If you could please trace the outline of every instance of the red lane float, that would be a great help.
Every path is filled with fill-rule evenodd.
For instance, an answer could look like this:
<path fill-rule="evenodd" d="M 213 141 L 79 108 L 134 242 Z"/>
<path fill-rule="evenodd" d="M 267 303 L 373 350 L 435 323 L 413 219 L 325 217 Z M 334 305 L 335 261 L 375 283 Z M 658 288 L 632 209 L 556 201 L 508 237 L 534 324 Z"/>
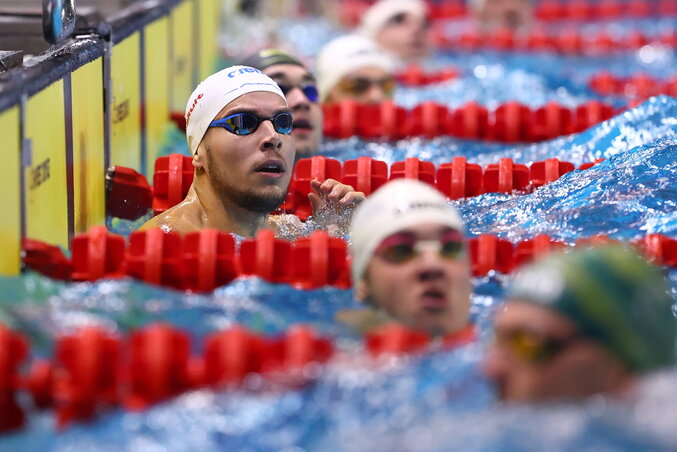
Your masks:
<path fill-rule="evenodd" d="M 128 347 L 129 355 L 128 368 L 126 372 L 129 388 L 123 403 L 126 408 L 132 410 L 140 410 L 184 392 L 192 387 L 189 368 L 190 350 L 190 339 L 187 333 L 166 324 L 158 323 L 134 332 L 130 335 Z"/>
<path fill-rule="evenodd" d="M 124 270 L 122 265 L 125 249 L 125 239 L 120 235 L 110 234 L 104 226 L 93 226 L 88 233 L 74 237 L 71 243 L 73 272 L 71 277 L 75 281 L 92 281 L 104 278 L 120 278 L 124 276 Z"/>
<path fill-rule="evenodd" d="M 121 346 L 120 340 L 101 328 L 93 327 L 85 327 L 70 335 L 58 338 L 55 347 L 56 366 L 55 399 L 58 426 L 63 427 L 75 420 L 82 421 L 91 420 L 102 407 L 111 407 L 119 401 L 118 363 L 120 358 Z"/>
<path fill-rule="evenodd" d="M 269 230 L 262 230 L 257 235 L 255 239 L 246 240 L 241 243 L 239 257 L 239 274 L 247 276 L 257 276 L 274 283 L 288 283 L 292 280 L 291 265 L 291 253 L 292 243 L 287 241 L 276 239 L 273 232 Z"/>
<path fill-rule="evenodd" d="M 172 154 L 165 157 L 159 157 L 155 162 L 153 181 L 153 196 L 152 207 L 155 215 L 156 215 L 181 202 L 186 196 L 193 181 L 194 174 L 194 170 L 191 157 L 179 154 Z"/>
<path fill-rule="evenodd" d="M 673 0 L 659 0 L 655 1 L 641 0 L 540 0 L 534 4 L 534 16 L 543 22 L 568 21 L 582 22 L 589 21 L 604 21 L 617 20 L 623 18 L 644 18 L 652 16 L 660 17 L 677 15 L 677 6 Z M 428 16 L 435 26 L 444 21 L 463 18 L 469 14 L 468 10 L 464 2 L 460 0 L 428 0 Z M 373 4 L 375 0 L 341 0 L 340 5 L 341 19 L 343 24 L 348 27 L 354 27 L 358 25 L 366 10 Z"/>
<path fill-rule="evenodd" d="M 205 340 L 203 357 L 204 367 L 204 383 L 211 386 L 231 386 L 241 384 L 247 375 L 261 372 L 266 353 L 266 345 L 264 340 L 260 337 L 239 326 L 227 330 L 211 334 Z"/>
<path fill-rule="evenodd" d="M 181 254 L 184 287 L 188 290 L 198 292 L 210 292 L 216 288 L 227 284 L 237 277 L 235 242 L 233 236 L 230 234 L 211 229 L 205 229 L 200 231 L 186 234 L 183 239 L 182 256 Z"/>
<path fill-rule="evenodd" d="M 350 267 L 348 263 L 348 253 L 346 243 L 343 239 L 332 237 L 325 231 L 315 231 L 309 237 L 297 239 L 291 251 L 292 277 L 295 286 L 302 289 L 312 289 L 329 285 L 341 288 L 350 288 Z"/>
<path fill-rule="evenodd" d="M 342 182 L 353 187 L 357 191 L 363 192 L 367 196 L 368 196 L 388 181 L 388 166 L 385 162 L 362 156 L 357 159 L 352 160 L 348 160 L 343 163 L 343 175 Z"/>
<path fill-rule="evenodd" d="M 454 157 L 451 163 L 443 163 L 438 167 L 436 175 L 436 187 L 450 199 L 455 200 L 467 197 L 476 196 L 482 194 L 482 178 L 483 172 L 481 166 L 467 162 L 465 157 Z"/>
<path fill-rule="evenodd" d="M 510 158 L 501 158 L 498 164 L 489 164 L 485 169 L 483 175 L 483 189 L 484 193 L 503 193 L 510 194 L 516 191 L 526 191 L 529 183 L 529 169 L 524 165 L 514 163 Z"/>
<path fill-rule="evenodd" d="M 513 256 L 513 244 L 510 242 L 492 235 L 482 235 L 476 238 L 472 238 L 468 240 L 471 259 L 472 272 L 474 276 L 483 276 L 487 274 L 491 271 L 498 271 L 506 274 L 511 273 L 515 266 Z"/>
<path fill-rule="evenodd" d="M 534 162 L 529 169 L 529 176 L 531 185 L 534 189 L 555 181 L 565 174 L 574 170 L 575 166 L 571 163 L 562 161 L 556 158 L 552 158 L 539 162 Z"/>
<path fill-rule="evenodd" d="M 395 140 L 408 136 L 413 137 L 418 136 L 430 139 L 442 136 L 454 136 L 459 138 L 488 140 L 508 143 L 541 141 L 584 130 L 612 117 L 614 112 L 611 106 L 595 101 L 589 102 L 574 109 L 570 109 L 555 103 L 550 103 L 537 109 L 533 109 L 515 102 L 504 103 L 491 112 L 477 103 L 470 102 L 456 109 L 451 109 L 433 102 L 424 102 L 409 110 L 394 105 L 391 101 L 378 105 L 365 105 L 357 104 L 352 100 L 324 106 L 324 131 L 326 136 L 343 139 L 353 136 L 369 139 L 380 139 Z"/>
<path fill-rule="evenodd" d="M 179 289 L 183 289 L 181 255 L 182 237 L 178 234 L 165 232 L 157 227 L 141 231 L 137 231 L 130 234 L 125 260 L 126 274 L 135 278 L 151 284 L 162 285 Z"/>
<path fill-rule="evenodd" d="M 66 257 L 59 247 L 36 240 L 26 238 L 22 240 L 22 261 L 25 266 L 42 274 L 51 278 L 66 281 L 70 280 L 73 269 L 71 263 Z"/>
<path fill-rule="evenodd" d="M 239 252 L 235 251 L 234 239 L 230 234 L 206 230 L 180 237 L 165 233 L 158 229 L 149 229 L 131 237 L 128 253 L 118 255 L 119 260 L 112 264 L 115 268 L 125 268 L 127 274 L 141 280 L 171 288 L 192 291 L 207 292 L 225 284 L 240 276 L 257 276 L 273 283 L 287 283 L 301 289 L 313 289 L 329 285 L 340 288 L 350 288 L 350 261 L 347 245 L 343 239 L 332 237 L 325 231 L 315 231 L 310 236 L 291 242 L 275 238 L 274 233 L 268 230 L 260 231 L 256 238 L 242 241 Z M 514 244 L 494 236 L 485 235 L 468 239 L 473 274 L 480 277 L 491 271 L 509 273 L 517 266 L 548 250 L 562 248 L 561 243 L 546 236 L 540 236 Z M 633 243 L 657 264 L 675 267 L 677 263 L 675 239 L 660 235 L 649 235 Z M 587 246 L 619 242 L 605 235 L 578 239 L 575 246 Z M 553 168 L 563 162 L 553 162 Z"/>
<path fill-rule="evenodd" d="M 428 345 L 430 338 L 428 334 L 421 332 L 412 330 L 400 324 L 392 323 L 379 328 L 366 334 L 364 338 L 366 350 L 373 356 L 376 357 L 383 355 L 393 355 L 417 352 L 421 350 Z"/>
<path fill-rule="evenodd" d="M 136 220 L 147 214 L 152 205 L 153 199 L 153 192 L 145 177 L 133 169 L 120 166 L 113 166 L 106 173 L 105 179 L 106 201 L 106 215 L 113 216 L 129 220 Z"/>
<path fill-rule="evenodd" d="M 412 179 L 418 180 L 427 183 L 431 185 L 435 185 L 435 176 L 436 170 L 434 165 L 430 162 L 422 161 L 415 157 L 411 157 L 403 161 L 392 163 L 390 170 L 390 180 L 401 178 Z"/>
<path fill-rule="evenodd" d="M 28 353 L 28 344 L 24 336 L 5 327 L 4 325 L 0 324 L 0 414 L 0 433 L 3 433 L 19 429 L 24 425 L 25 419 L 25 414 L 16 399 L 17 390 L 19 389 L 19 378 L 18 373 L 19 367 L 27 357 Z"/>
<path fill-rule="evenodd" d="M 677 96 L 677 77 L 672 77 L 668 79 L 660 80 L 644 73 L 638 73 L 628 77 L 618 77 L 606 71 L 602 71 L 592 76 L 588 82 L 589 88 L 598 94 L 605 96 L 623 96 L 631 100 L 641 101 L 650 97 L 662 94 L 672 96 Z"/>
<path fill-rule="evenodd" d="M 517 243 L 514 249 L 514 260 L 515 266 L 520 266 L 526 264 L 543 255 L 551 252 L 563 249 L 567 246 L 564 242 L 554 240 L 547 235 L 540 234 L 532 239 L 522 241 Z"/>

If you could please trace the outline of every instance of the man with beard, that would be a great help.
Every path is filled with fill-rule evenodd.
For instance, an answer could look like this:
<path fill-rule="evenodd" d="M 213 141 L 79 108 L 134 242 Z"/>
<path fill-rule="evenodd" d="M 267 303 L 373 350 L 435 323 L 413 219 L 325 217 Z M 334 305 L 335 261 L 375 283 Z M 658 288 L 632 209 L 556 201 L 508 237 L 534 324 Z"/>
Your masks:
<path fill-rule="evenodd" d="M 293 134 L 296 150 L 296 159 L 308 158 L 318 153 L 318 149 L 322 139 L 323 113 L 318 101 L 319 95 L 315 78 L 299 60 L 288 54 L 276 49 L 266 49 L 249 56 L 243 61 L 242 65 L 257 68 L 276 82 L 284 94 L 293 116 Z"/>
<path fill-rule="evenodd" d="M 285 200 L 292 173 L 295 151 L 292 135 L 293 122 L 291 113 L 283 93 L 274 81 L 257 69 L 244 66 L 233 66 L 210 76 L 201 83 L 191 95 L 186 108 L 186 132 L 188 144 L 193 155 L 194 181 L 186 197 L 182 202 L 147 222 L 141 229 L 159 227 L 164 230 L 185 233 L 207 228 L 230 232 L 246 237 L 253 237 L 260 229 L 269 228 L 277 231 L 291 229 L 290 220 L 300 225 L 298 218 L 288 215 L 283 218 L 268 216 Z M 310 184 L 314 192 L 309 195 L 314 212 L 329 210 L 341 211 L 364 199 L 364 194 L 354 191 L 351 187 L 330 179 L 323 182 L 314 181 Z"/>

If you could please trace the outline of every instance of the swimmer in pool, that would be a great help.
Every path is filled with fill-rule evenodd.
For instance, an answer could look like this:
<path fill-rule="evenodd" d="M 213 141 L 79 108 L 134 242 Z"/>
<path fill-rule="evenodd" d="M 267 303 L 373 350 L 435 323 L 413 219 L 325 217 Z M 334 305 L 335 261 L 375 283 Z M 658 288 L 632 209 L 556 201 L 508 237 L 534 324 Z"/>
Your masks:
<path fill-rule="evenodd" d="M 303 63 L 287 53 L 274 49 L 266 49 L 249 56 L 243 61 L 242 65 L 253 67 L 260 70 L 271 78 L 278 84 L 285 96 L 292 113 L 294 126 L 292 133 L 296 149 L 296 159 L 307 158 L 317 154 L 323 136 L 323 113 L 319 103 L 319 95 L 316 80 Z"/>
<path fill-rule="evenodd" d="M 521 271 L 506 291 L 507 302 L 498 313 L 495 322 L 495 339 L 490 346 L 483 363 L 484 372 L 495 383 L 501 400 L 515 402 L 539 402 L 582 399 L 598 393 L 620 396 L 627 395 L 640 375 L 674 364 L 677 322 L 671 310 L 672 300 L 662 273 L 633 252 L 617 245 L 548 255 Z"/>
<path fill-rule="evenodd" d="M 517 32 L 523 32 L 529 29 L 533 16 L 533 4 L 532 0 L 469 0 L 468 4 L 470 16 L 474 18 L 479 30 L 485 32 L 491 32 L 501 29 L 510 29 Z"/>
<path fill-rule="evenodd" d="M 346 35 L 335 39 L 323 47 L 318 56 L 317 63 L 317 76 L 320 100 L 324 104 L 329 104 L 349 100 L 365 104 L 379 104 L 387 100 L 392 99 L 395 86 L 394 69 L 394 61 L 372 41 L 360 35 Z"/>
<path fill-rule="evenodd" d="M 427 4 L 422 0 L 380 0 L 372 5 L 363 15 L 359 28 L 361 34 L 374 41 L 394 58 L 402 66 L 415 62 L 425 57 L 429 52 L 431 46 L 430 41 L 428 10 Z"/>
<path fill-rule="evenodd" d="M 185 233 L 210 228 L 234 233 L 246 237 L 252 237 L 261 229 L 268 228 L 278 232 L 292 228 L 291 222 L 302 228 L 300 220 L 292 215 L 268 216 L 285 200 L 292 173 L 295 154 L 292 115 L 283 93 L 274 81 L 257 69 L 244 66 L 233 66 L 210 76 L 201 83 L 191 95 L 186 108 L 186 132 L 188 145 L 193 155 L 194 181 L 186 197 L 182 202 L 145 223 L 141 229 L 159 227 L 164 230 Z M 364 194 L 355 191 L 349 186 L 330 179 L 321 183 L 314 181 L 310 184 L 313 191 L 309 196 L 314 212 L 348 212 L 353 205 L 364 199 Z"/>
<path fill-rule="evenodd" d="M 351 222 L 351 273 L 356 297 L 369 307 L 363 311 L 346 311 L 339 314 L 339 319 L 364 331 L 384 323 L 395 320 L 415 329 L 434 335 L 466 335 L 472 328 L 469 323 L 471 284 L 471 268 L 464 236 L 464 225 L 459 215 L 442 194 L 433 187 L 419 181 L 408 179 L 397 179 L 380 188 L 358 207 Z"/>

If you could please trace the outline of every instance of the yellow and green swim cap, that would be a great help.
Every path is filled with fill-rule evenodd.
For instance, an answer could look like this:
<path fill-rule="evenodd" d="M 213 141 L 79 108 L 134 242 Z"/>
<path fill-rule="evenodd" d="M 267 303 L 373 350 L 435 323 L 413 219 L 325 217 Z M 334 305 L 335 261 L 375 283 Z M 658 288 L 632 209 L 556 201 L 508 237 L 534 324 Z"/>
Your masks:
<path fill-rule="evenodd" d="M 672 365 L 676 362 L 675 342 L 677 333 L 677 320 L 673 312 L 673 302 L 663 273 L 659 268 L 648 263 L 636 253 L 620 245 L 610 245 L 548 255 L 521 270 L 506 291 L 507 299 L 520 299 L 553 309 L 571 319 L 578 327 L 581 334 L 602 344 L 632 371 L 641 373 Z"/>

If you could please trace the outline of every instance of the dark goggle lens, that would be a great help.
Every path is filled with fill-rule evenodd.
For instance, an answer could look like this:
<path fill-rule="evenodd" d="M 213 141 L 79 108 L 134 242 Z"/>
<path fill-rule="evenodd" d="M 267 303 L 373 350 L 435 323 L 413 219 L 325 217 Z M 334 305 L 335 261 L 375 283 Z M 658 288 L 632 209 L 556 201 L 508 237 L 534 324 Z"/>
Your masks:
<path fill-rule="evenodd" d="M 379 80 L 373 80 L 360 78 L 348 81 L 344 87 L 344 90 L 354 95 L 363 95 L 374 85 L 379 87 L 387 96 L 391 96 L 394 91 L 395 85 L 394 79 L 390 78 Z"/>
<path fill-rule="evenodd" d="M 287 134 L 291 134 L 293 127 L 293 118 L 291 113 L 287 112 L 282 112 L 275 116 L 272 121 L 274 128 L 278 133 Z"/>
<path fill-rule="evenodd" d="M 527 330 L 514 330 L 505 332 L 497 332 L 496 338 L 510 349 L 511 353 L 519 359 L 523 361 L 535 364 L 543 364 L 551 360 L 569 344 L 576 339 L 576 335 L 568 339 L 544 338 L 537 334 Z"/>
<path fill-rule="evenodd" d="M 317 88 L 315 84 L 311 83 L 307 83 L 295 86 L 282 84 L 278 84 L 278 85 L 285 96 L 292 90 L 297 87 L 302 91 L 307 99 L 311 102 L 315 103 L 319 98 L 319 93 Z"/>
<path fill-rule="evenodd" d="M 224 127 L 233 134 L 242 136 L 254 133 L 262 121 L 271 120 L 275 131 L 284 134 L 290 134 L 293 127 L 293 121 L 291 113 L 287 112 L 279 113 L 272 118 L 262 118 L 255 114 L 245 112 L 231 115 L 221 120 L 212 122 L 211 126 L 220 126 Z"/>
<path fill-rule="evenodd" d="M 392 244 L 383 247 L 380 254 L 387 261 L 393 263 L 403 263 L 414 258 L 417 254 L 413 243 L 404 243 Z"/>

